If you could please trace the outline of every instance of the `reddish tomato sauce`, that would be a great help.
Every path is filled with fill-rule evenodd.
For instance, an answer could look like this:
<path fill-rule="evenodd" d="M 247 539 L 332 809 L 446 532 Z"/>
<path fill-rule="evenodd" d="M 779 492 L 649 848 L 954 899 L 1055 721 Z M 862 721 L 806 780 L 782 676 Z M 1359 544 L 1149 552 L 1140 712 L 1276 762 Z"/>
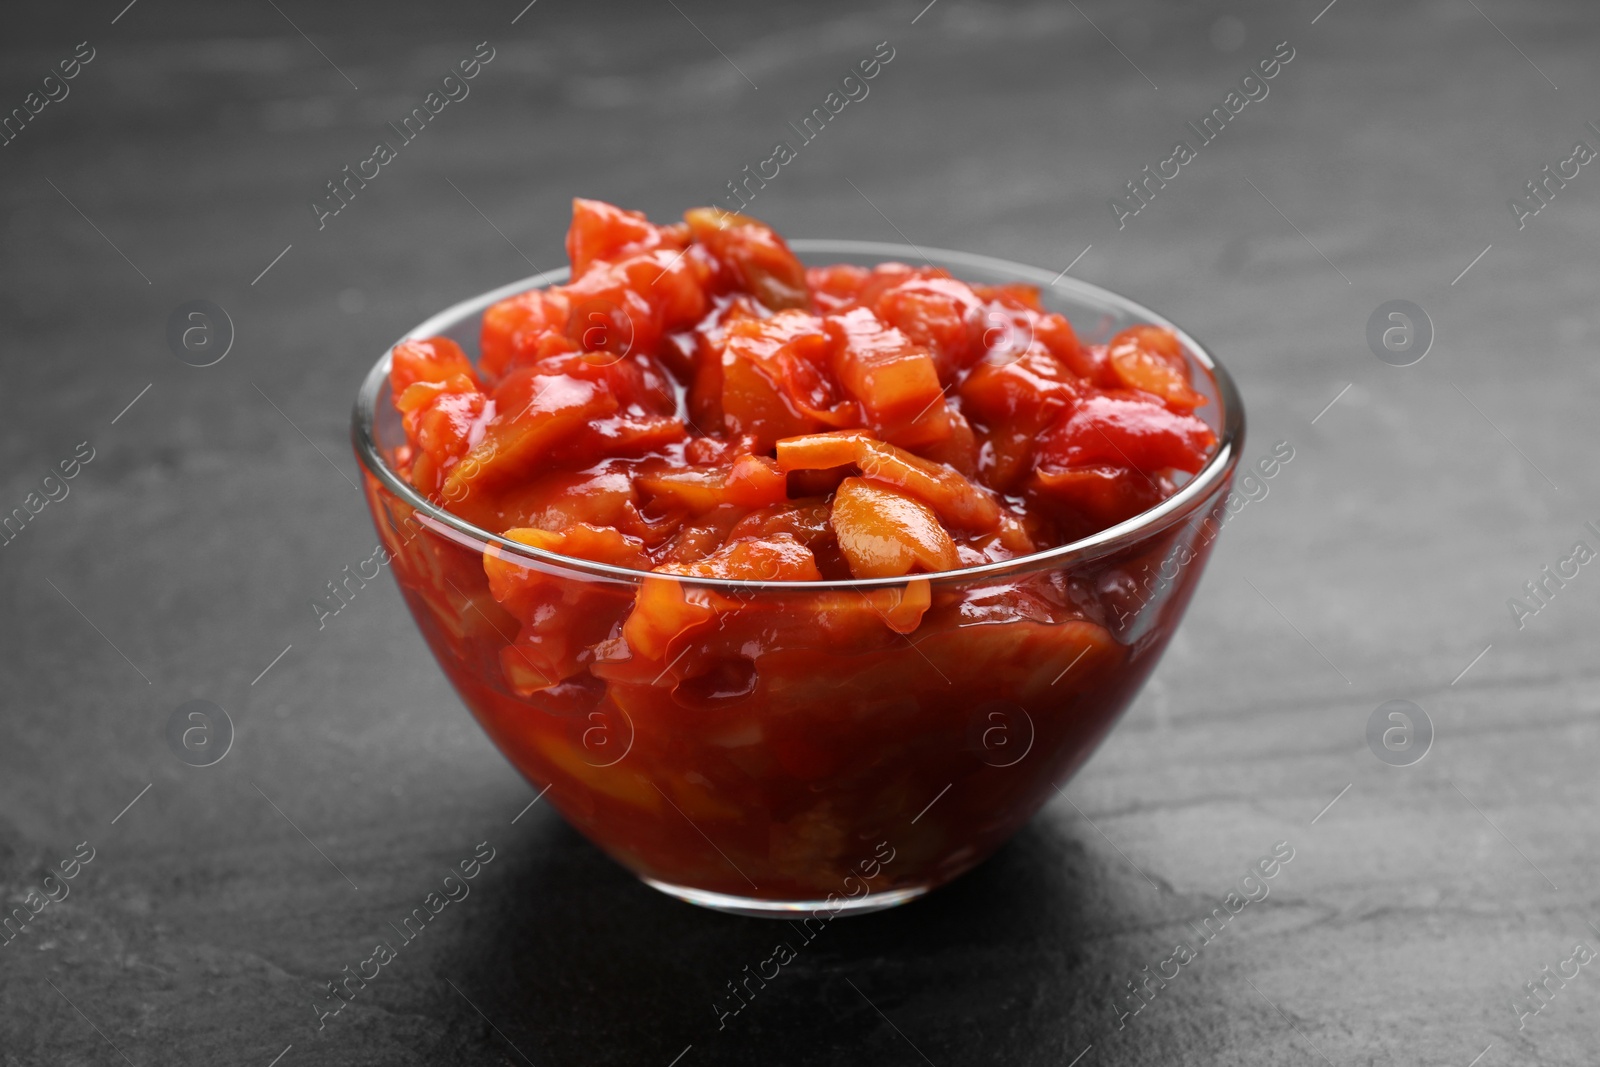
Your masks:
<path fill-rule="evenodd" d="M 940 269 L 899 264 L 805 268 L 772 229 L 752 219 L 699 208 L 669 227 L 600 202 L 578 200 L 567 242 L 574 276 L 567 285 L 518 294 L 484 313 L 478 366 L 447 338 L 412 340 L 396 346 L 390 378 L 410 446 L 399 465 L 416 489 L 478 526 L 566 554 L 643 570 L 690 568 L 706 577 L 808 580 L 903 576 L 1008 559 L 1075 539 L 1137 514 L 1172 491 L 1171 474 L 1199 470 L 1216 442 L 1211 428 L 1191 413 L 1206 400 L 1191 388 L 1188 361 L 1174 333 L 1153 325 L 1126 329 L 1104 346 L 1082 346 L 1065 317 L 1044 310 L 1032 286 L 970 286 Z"/>
<path fill-rule="evenodd" d="M 1134 565 L 1169 554 L 1179 534 L 1095 570 L 936 585 L 917 577 L 1026 555 L 1094 533 L 1149 509 L 1216 450 L 1180 339 L 1162 326 L 1133 326 L 1102 345 L 1082 345 L 1065 316 L 1046 310 L 1031 285 L 970 285 L 937 268 L 902 265 L 805 267 L 765 223 L 703 208 L 666 227 L 602 202 L 577 200 L 568 239 L 572 281 L 508 298 L 484 312 L 477 364 L 448 338 L 412 339 L 394 348 L 390 384 L 408 441 L 390 459 L 421 494 L 479 527 L 558 554 L 649 573 L 639 583 L 577 577 L 537 567 L 493 545 L 479 556 L 443 539 L 385 532 L 403 590 L 447 672 L 494 738 L 582 830 L 636 871 L 677 885 L 767 899 L 821 898 L 885 838 L 897 853 L 869 885 L 874 890 L 943 880 L 978 861 L 1027 818 L 1059 777 L 1082 760 L 1143 680 L 1188 598 L 1197 564 L 1149 609 L 1163 615 L 1136 640 L 1126 621 L 1143 610 Z M 988 702 L 1003 704 L 1031 763 L 984 757 L 972 715 Z M 904 577 L 904 584 L 856 590 L 783 590 L 781 582 Z M 781 583 L 746 596 L 715 592 L 671 576 Z M 949 783 L 949 796 L 913 825 L 909 819 Z"/>

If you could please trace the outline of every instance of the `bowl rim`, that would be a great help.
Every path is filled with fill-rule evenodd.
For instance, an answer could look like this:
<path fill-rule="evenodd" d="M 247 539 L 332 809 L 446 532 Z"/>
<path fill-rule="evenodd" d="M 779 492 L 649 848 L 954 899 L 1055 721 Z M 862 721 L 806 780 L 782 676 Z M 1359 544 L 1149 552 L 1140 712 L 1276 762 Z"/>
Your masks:
<path fill-rule="evenodd" d="M 901 588 L 919 580 L 941 585 L 1079 563 L 1118 551 L 1182 521 L 1228 479 L 1237 464 L 1245 433 L 1244 405 L 1232 376 L 1207 348 L 1181 327 L 1138 302 L 1092 283 L 1023 264 L 981 254 L 887 242 L 821 238 L 797 238 L 786 241 L 795 253 L 871 255 L 898 262 L 925 262 L 1004 273 L 1046 289 L 1113 306 L 1146 322 L 1172 328 L 1215 383 L 1221 414 L 1217 448 L 1206 464 L 1172 495 L 1127 520 L 1081 539 L 1020 557 L 952 570 L 904 576 L 816 581 L 788 581 L 714 578 L 630 569 L 552 552 L 517 542 L 469 522 L 427 499 L 392 469 L 373 438 L 377 403 L 388 378 L 393 348 L 404 340 L 436 336 L 501 300 L 529 290 L 563 282 L 571 275 L 567 267 L 544 271 L 460 301 L 425 319 L 384 350 L 366 375 L 357 394 L 352 417 L 352 443 L 359 462 L 378 482 L 409 505 L 433 531 L 481 551 L 492 544 L 502 554 L 593 577 L 638 584 L 647 578 L 666 579 L 697 588 L 738 590 L 855 591 L 878 588 Z"/>

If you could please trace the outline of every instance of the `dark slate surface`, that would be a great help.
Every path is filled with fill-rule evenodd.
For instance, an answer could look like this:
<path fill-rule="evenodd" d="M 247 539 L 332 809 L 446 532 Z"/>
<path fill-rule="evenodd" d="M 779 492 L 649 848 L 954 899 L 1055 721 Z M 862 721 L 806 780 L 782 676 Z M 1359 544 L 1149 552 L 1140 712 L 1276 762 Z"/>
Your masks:
<path fill-rule="evenodd" d="M 1506 601 L 1582 539 L 1597 549 L 1595 291 L 1600 169 L 1585 166 L 1521 231 L 1507 200 L 1580 139 L 1600 148 L 1597 14 L 1587 0 L 1117 4 L 897 0 L 889 4 L 578 3 L 392 4 L 97 2 L 10 8 L 0 51 L 0 106 L 15 107 L 86 39 L 95 58 L 0 154 L 3 510 L 18 506 L 84 441 L 94 458 L 0 555 L 0 889 L 12 906 L 85 841 L 95 857 L 0 955 L 0 1064 L 649 1064 L 778 1063 L 1593 1064 L 1600 974 L 1585 966 L 1518 1028 L 1522 985 L 1599 939 L 1595 654 L 1600 565 L 1586 566 L 1519 629 Z M 710 1005 L 786 931 L 688 908 L 635 883 L 539 805 L 512 824 L 533 795 L 453 699 L 390 584 L 375 584 L 319 633 L 308 600 L 374 541 L 345 439 L 355 383 L 384 345 L 437 307 L 556 262 L 568 197 L 595 195 L 666 216 L 714 198 L 883 40 L 896 58 L 753 205 L 788 234 L 902 239 L 1023 260 L 1072 273 L 1146 300 L 1208 340 L 1241 379 L 1252 421 L 1249 458 L 1289 441 L 1295 458 L 1227 530 L 1183 631 L 1141 699 L 1086 769 L 998 859 L 923 903 L 831 926 L 720 1032 Z M 497 852 L 472 889 L 319 1034 L 312 999 L 484 840 Z M 320 233 L 307 204 L 484 39 L 496 58 L 440 117 Z M 1296 849 L 1265 902 L 1252 904 L 1119 1031 L 1112 1001 L 1279 840 Z M 1120 231 L 1108 201 L 1284 40 L 1295 57 L 1235 121 Z M 202 770 L 176 760 L 162 734 L 174 707 L 196 698 L 224 706 L 238 730 L 227 758 Z M 174 359 L 163 336 L 171 309 L 193 298 L 223 305 L 237 330 L 227 358 L 202 370 Z M 1391 298 L 1420 303 L 1438 335 L 1421 364 L 1385 366 L 1364 341 L 1368 315 Z M 1422 763 L 1387 767 L 1364 740 L 1372 709 L 1393 698 L 1421 704 L 1437 735 Z"/>

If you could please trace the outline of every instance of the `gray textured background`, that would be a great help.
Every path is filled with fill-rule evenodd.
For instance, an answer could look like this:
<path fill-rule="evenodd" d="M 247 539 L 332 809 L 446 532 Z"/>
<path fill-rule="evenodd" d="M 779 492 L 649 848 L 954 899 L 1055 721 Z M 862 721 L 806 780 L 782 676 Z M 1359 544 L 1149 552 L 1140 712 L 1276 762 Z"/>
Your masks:
<path fill-rule="evenodd" d="M 1600 520 L 1594 405 L 1599 167 L 1588 166 L 1520 233 L 1506 200 L 1600 121 L 1600 16 L 1586 0 L 1547 2 L 1015 3 L 876 4 L 572 3 L 433 4 L 97 2 L 8 8 L 0 51 L 0 108 L 11 109 L 85 38 L 97 56 L 0 156 L 3 513 L 86 440 L 96 457 L 0 556 L 0 890 L 13 906 L 83 840 L 97 856 L 0 956 L 0 1064 L 623 1064 L 879 1063 L 1136 1064 L 1594 1064 L 1600 975 L 1588 966 L 1519 1032 L 1512 998 L 1581 940 L 1598 947 L 1595 657 L 1600 565 L 1590 565 L 1519 631 L 1505 602 Z M 511 824 L 533 795 L 458 705 L 386 579 L 318 631 L 308 600 L 374 543 L 347 444 L 347 406 L 382 346 L 444 304 L 558 262 L 568 197 L 594 195 L 666 217 L 713 197 L 885 39 L 897 58 L 752 206 L 789 235 L 897 238 L 1022 260 L 1072 273 L 1149 302 L 1209 342 L 1240 379 L 1252 423 L 1247 458 L 1289 441 L 1296 457 L 1226 531 L 1184 628 L 1148 689 L 1083 774 L 995 861 L 919 904 L 833 925 L 720 1033 L 709 1004 L 780 935 L 774 925 L 699 912 L 638 885 L 539 805 Z M 1120 1032 L 1111 999 L 1279 839 L 1297 851 L 1272 888 Z M 320 1034 L 310 1002 L 483 839 L 499 851 L 473 889 Z M 483 39 L 497 58 L 351 206 L 318 233 L 307 202 Z M 1297 56 L 1216 142 L 1119 232 L 1107 201 L 1283 39 Z M 213 768 L 184 766 L 162 738 L 172 708 L 196 697 L 223 705 L 238 728 L 232 752 Z M 1394 697 L 1418 701 L 1438 732 L 1428 758 L 1406 769 L 1380 764 L 1363 739 L 1369 713 Z M 1424 306 L 1438 330 L 1431 354 L 1408 369 L 1379 363 L 1363 339 L 1373 309 L 1400 297 Z M 195 297 L 226 307 L 238 338 L 221 364 L 196 370 L 167 351 L 168 312 Z"/>

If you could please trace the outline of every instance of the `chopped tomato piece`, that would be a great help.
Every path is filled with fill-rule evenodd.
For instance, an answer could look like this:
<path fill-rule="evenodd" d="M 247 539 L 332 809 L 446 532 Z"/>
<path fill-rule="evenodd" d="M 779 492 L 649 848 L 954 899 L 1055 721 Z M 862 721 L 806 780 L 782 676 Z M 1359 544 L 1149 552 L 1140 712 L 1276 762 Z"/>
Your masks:
<path fill-rule="evenodd" d="M 1094 369 L 1069 321 L 1062 315 L 1051 312 L 1038 315 L 1032 325 L 1033 335 L 1054 357 L 1075 374 L 1081 377 L 1092 378 Z"/>
<path fill-rule="evenodd" d="M 1080 518 L 1075 527 L 1085 533 L 1115 525 L 1153 506 L 1172 491 L 1172 483 L 1161 476 L 1143 473 L 1124 466 L 1099 464 L 1062 469 L 1042 468 L 1034 474 L 1037 495 L 1067 506 Z"/>
<path fill-rule="evenodd" d="M 648 527 L 640 521 L 636 508 L 639 495 L 634 486 L 631 460 L 606 460 L 585 471 L 554 471 L 496 492 L 484 492 L 475 495 L 491 497 L 497 506 L 493 524 L 501 528 L 537 528 L 550 531 L 563 531 L 576 524 L 611 527 L 629 535 L 647 540 Z"/>
<path fill-rule="evenodd" d="M 1056 411 L 1071 405 L 1082 395 L 1083 387 L 1071 372 L 1046 351 L 1037 346 L 1030 346 L 1015 359 L 1000 363 L 983 362 L 974 367 L 959 388 L 959 394 L 967 410 L 986 420 L 1001 421 L 1020 416 L 1036 415 L 1043 411 Z"/>
<path fill-rule="evenodd" d="M 790 310 L 766 319 L 740 318 L 727 326 L 721 358 L 721 412 L 729 433 L 753 435 L 765 450 L 780 438 L 806 433 L 834 422 L 849 420 L 853 412 L 842 408 L 823 374 L 833 342 L 823 330 L 821 321 L 808 313 Z"/>
<path fill-rule="evenodd" d="M 684 440 L 688 432 L 683 422 L 675 417 L 646 415 L 614 415 L 589 422 L 551 448 L 546 460 L 553 464 L 563 464 L 605 456 L 643 456 L 660 451 Z"/>
<path fill-rule="evenodd" d="M 416 447 L 410 459 L 409 474 L 411 482 L 426 495 L 434 495 L 440 488 L 444 475 L 484 432 L 484 427 L 494 414 L 494 405 L 466 374 L 457 373 L 441 381 L 415 381 L 395 399 L 395 406 L 401 411 L 403 426 Z"/>
<path fill-rule="evenodd" d="M 1039 286 L 1022 283 L 1007 283 L 998 285 L 972 285 L 973 292 L 982 300 L 1000 304 L 1010 308 L 1031 310 L 1042 314 L 1044 309 L 1041 303 Z"/>
<path fill-rule="evenodd" d="M 566 337 L 566 329 L 570 314 L 570 301 L 565 293 L 555 289 L 535 289 L 500 301 L 485 310 L 480 331 L 480 369 L 491 378 L 498 378 L 517 363 L 531 363 L 555 354 L 577 350 L 576 345 Z"/>
<path fill-rule="evenodd" d="M 846 264 L 837 264 L 832 266 L 806 269 L 806 277 L 814 305 L 822 311 L 833 311 L 844 310 L 856 304 L 861 290 L 869 275 L 867 268 Z"/>
<path fill-rule="evenodd" d="M 1124 464 L 1147 474 L 1168 469 L 1196 472 L 1203 465 L 1216 437 L 1208 425 L 1191 415 L 1176 413 L 1150 399 L 1100 395 L 1086 398 L 1068 418 L 1058 421 L 1039 442 L 1038 453 L 1043 463 L 1065 468 L 1099 463 Z"/>
<path fill-rule="evenodd" d="M 580 277 L 563 287 L 570 308 L 565 328 L 567 338 L 583 351 L 603 351 L 620 355 L 657 352 L 666 333 L 694 324 L 705 314 L 709 302 L 686 256 L 666 249 L 629 256 L 616 261 L 597 261 Z"/>
<path fill-rule="evenodd" d="M 885 262 L 874 266 L 862 284 L 858 294 L 857 306 L 873 308 L 884 293 L 909 281 L 921 279 L 950 278 L 949 272 L 938 268 L 928 267 L 914 267 L 898 262 Z"/>
<path fill-rule="evenodd" d="M 984 355 L 987 323 L 983 303 L 966 283 L 952 278 L 927 278 L 911 277 L 878 296 L 874 309 L 879 319 L 903 332 L 912 342 L 925 346 L 933 354 L 940 382 L 948 382 L 960 371 Z"/>
<path fill-rule="evenodd" d="M 390 378 L 392 396 L 398 398 L 413 384 L 418 382 L 433 383 L 443 382 L 457 375 L 463 375 L 476 385 L 478 381 L 477 373 L 458 344 L 448 338 L 436 337 L 427 339 L 403 341 L 396 345 L 392 354 Z"/>
<path fill-rule="evenodd" d="M 573 202 L 573 214 L 566 241 L 573 279 L 579 278 L 598 260 L 616 260 L 632 254 L 651 251 L 664 245 L 675 252 L 685 247 L 682 239 L 670 231 L 650 223 L 642 212 L 622 209 L 601 201 L 577 198 Z"/>
<path fill-rule="evenodd" d="M 979 454 L 979 475 L 986 486 L 997 492 L 1011 492 L 1024 477 L 1033 464 L 1035 447 L 1040 435 L 1053 421 L 1057 411 L 1050 407 L 1019 413 L 1012 418 L 1000 420 L 987 435 Z"/>

